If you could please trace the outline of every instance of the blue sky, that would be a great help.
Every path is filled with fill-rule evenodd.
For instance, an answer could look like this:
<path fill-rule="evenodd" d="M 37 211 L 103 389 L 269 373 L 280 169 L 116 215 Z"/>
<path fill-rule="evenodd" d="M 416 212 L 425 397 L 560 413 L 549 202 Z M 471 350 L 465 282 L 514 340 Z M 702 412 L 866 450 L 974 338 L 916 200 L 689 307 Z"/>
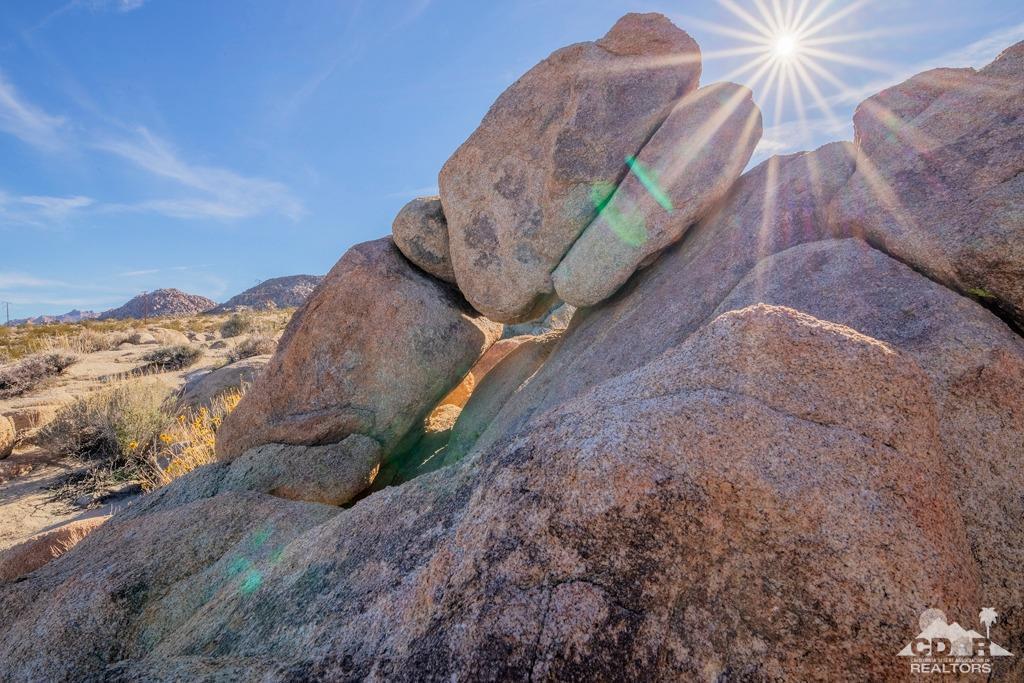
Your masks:
<path fill-rule="evenodd" d="M 115 306 L 142 290 L 171 286 L 223 300 L 265 278 L 298 273 L 325 273 L 351 244 L 385 235 L 397 210 L 411 197 L 436 192 L 437 170 L 477 124 L 500 91 L 557 47 L 599 37 L 626 11 L 663 11 L 698 40 L 705 54 L 703 83 L 724 78 L 757 54 L 729 56 L 728 51 L 749 45 L 744 11 L 763 24 L 752 1 L 529 0 L 498 2 L 471 0 L 281 0 L 4 0 L 0 13 L 0 299 L 12 302 L 11 317 Z M 1024 6 L 1018 1 L 832 1 L 815 21 L 836 17 L 817 34 L 840 59 L 814 59 L 834 76 L 814 77 L 827 110 L 806 92 L 803 124 L 787 91 L 777 112 L 775 92 L 754 88 L 767 126 L 755 160 L 853 136 L 849 118 L 858 100 L 933 65 L 981 66 L 1024 35 Z"/>

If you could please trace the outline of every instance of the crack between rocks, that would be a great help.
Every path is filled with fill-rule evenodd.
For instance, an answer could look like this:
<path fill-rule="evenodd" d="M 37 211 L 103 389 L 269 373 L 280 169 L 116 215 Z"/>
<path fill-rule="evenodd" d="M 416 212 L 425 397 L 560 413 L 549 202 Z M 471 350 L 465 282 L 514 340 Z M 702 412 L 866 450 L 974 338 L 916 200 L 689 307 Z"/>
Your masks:
<path fill-rule="evenodd" d="M 967 299 L 983 307 L 1002 321 L 1016 336 L 1024 338 L 1024 328 L 1016 322 L 1009 311 L 1005 309 L 1002 301 L 996 298 L 989 300 L 982 297 L 974 297 L 951 286 L 933 277 L 926 271 L 905 259 L 889 251 L 880 240 L 866 236 L 862 238 L 852 236 L 846 239 L 857 239 L 876 251 L 905 266 L 924 278 L 961 298 Z"/>

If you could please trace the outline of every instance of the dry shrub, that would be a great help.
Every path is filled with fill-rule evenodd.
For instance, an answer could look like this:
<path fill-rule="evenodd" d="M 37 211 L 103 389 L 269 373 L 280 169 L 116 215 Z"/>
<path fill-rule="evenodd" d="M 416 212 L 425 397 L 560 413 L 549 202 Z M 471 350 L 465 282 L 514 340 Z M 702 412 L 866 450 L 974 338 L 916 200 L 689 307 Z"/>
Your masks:
<path fill-rule="evenodd" d="M 53 453 L 108 465 L 110 469 L 124 469 L 137 470 L 158 448 L 160 437 L 173 422 L 173 418 L 165 412 L 164 407 L 171 393 L 170 389 L 158 381 L 150 379 L 135 379 L 122 382 L 76 400 L 60 409 L 54 419 L 40 430 L 38 441 L 41 446 Z"/>
<path fill-rule="evenodd" d="M 176 345 L 159 348 L 143 356 L 143 360 L 147 363 L 143 368 L 144 371 L 154 371 L 159 372 L 180 370 L 189 367 L 197 362 L 202 355 L 202 350 L 198 347 L 190 345 Z"/>
<path fill-rule="evenodd" d="M 256 327 L 256 318 L 252 313 L 246 312 L 233 313 L 221 326 L 220 330 L 222 337 L 229 338 L 239 336 L 253 331 Z"/>
<path fill-rule="evenodd" d="M 215 448 L 216 433 L 224 418 L 234 410 L 243 396 L 244 389 L 240 388 L 222 394 L 214 400 L 209 408 L 203 407 L 177 416 L 172 427 L 160 436 L 162 450 L 158 457 L 151 460 L 150 467 L 143 477 L 143 485 L 148 491 L 163 486 L 199 467 L 216 461 Z"/>
<path fill-rule="evenodd" d="M 57 352 L 43 352 L 30 355 L 13 362 L 0 366 L 0 399 L 10 398 L 23 395 L 36 388 L 46 380 L 61 374 L 78 360 L 75 355 Z"/>
<path fill-rule="evenodd" d="M 275 351 L 277 344 L 277 339 L 269 335 L 263 334 L 253 334 L 240 342 L 228 353 L 228 362 L 233 363 L 253 356 L 271 354 Z"/>

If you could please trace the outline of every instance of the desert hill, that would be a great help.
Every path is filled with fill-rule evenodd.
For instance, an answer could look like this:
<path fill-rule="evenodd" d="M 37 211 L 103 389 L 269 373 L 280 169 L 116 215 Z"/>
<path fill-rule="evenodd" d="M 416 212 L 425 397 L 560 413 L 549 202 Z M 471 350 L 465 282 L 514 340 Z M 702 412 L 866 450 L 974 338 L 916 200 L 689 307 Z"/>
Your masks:
<path fill-rule="evenodd" d="M 10 321 L 12 325 L 33 324 L 33 325 L 57 323 L 74 323 L 86 320 L 98 318 L 100 314 L 93 311 L 81 311 L 76 308 L 66 313 L 57 315 L 43 315 L 14 320 Z"/>
<path fill-rule="evenodd" d="M 106 311 L 99 315 L 98 319 L 102 320 L 117 319 L 142 319 L 154 317 L 164 317 L 187 316 L 207 311 L 216 306 L 216 302 L 205 297 L 186 293 L 174 288 L 156 290 L 136 296 L 120 307 Z"/>
<path fill-rule="evenodd" d="M 302 305 L 316 286 L 323 280 L 323 276 L 305 275 L 295 275 L 269 279 L 233 297 L 224 303 L 217 306 L 209 312 L 214 313 L 230 312 L 244 308 L 256 310 L 261 310 L 273 307 L 280 308 L 294 308 Z"/>

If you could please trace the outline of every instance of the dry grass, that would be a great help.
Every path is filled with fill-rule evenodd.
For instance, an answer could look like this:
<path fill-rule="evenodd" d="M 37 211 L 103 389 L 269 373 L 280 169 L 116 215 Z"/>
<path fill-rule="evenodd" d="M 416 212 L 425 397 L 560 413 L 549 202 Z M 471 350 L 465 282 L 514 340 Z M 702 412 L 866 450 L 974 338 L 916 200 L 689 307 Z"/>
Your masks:
<path fill-rule="evenodd" d="M 5 362 L 43 351 L 58 350 L 79 353 L 91 353 L 98 350 L 113 349 L 128 339 L 129 334 L 147 328 L 164 328 L 186 333 L 208 334 L 220 331 L 221 327 L 236 314 L 225 314 L 213 315 L 200 314 L 195 316 L 180 318 L 151 318 L 144 321 L 134 320 L 88 320 L 77 323 L 59 323 L 43 325 L 0 326 L 0 362 Z M 278 309 L 265 311 L 249 311 L 237 315 L 251 316 L 253 323 L 252 331 L 273 335 L 283 330 L 296 309 Z"/>
<path fill-rule="evenodd" d="M 160 382 L 152 379 L 136 379 L 118 383 L 92 394 L 80 398 L 61 408 L 53 420 L 41 429 L 37 439 L 40 445 L 52 453 L 76 458 L 82 460 L 108 464 L 113 469 L 135 469 L 159 446 L 160 436 L 173 424 L 173 418 L 163 409 L 170 397 L 170 389 Z"/>
<path fill-rule="evenodd" d="M 10 398 L 23 395 L 37 388 L 47 380 L 61 374 L 78 360 L 76 355 L 57 352 L 42 352 L 23 357 L 16 361 L 0 366 L 0 399 Z"/>
<path fill-rule="evenodd" d="M 160 382 L 144 378 L 125 381 L 65 406 L 51 423 L 42 429 L 39 436 L 40 445 L 52 452 L 70 457 L 87 465 L 64 481 L 56 489 L 56 498 L 73 499 L 120 483 L 139 482 L 145 491 L 156 489 L 201 466 L 215 461 L 215 435 L 222 421 L 238 404 L 242 397 L 242 389 L 230 391 L 216 399 L 211 407 L 177 414 L 171 412 L 171 391 Z"/>
<path fill-rule="evenodd" d="M 256 328 L 257 322 L 256 316 L 250 312 L 233 313 L 220 327 L 220 331 L 223 338 L 229 338 L 239 336 L 251 332 Z"/>
<path fill-rule="evenodd" d="M 179 415 L 171 428 L 160 436 L 162 448 L 158 456 L 150 460 L 150 466 L 143 476 L 143 485 L 148 491 L 167 484 L 199 467 L 216 461 L 215 448 L 216 432 L 225 417 L 233 411 L 243 397 L 244 389 L 240 388 L 223 394 L 216 399 L 210 408 L 205 407 Z"/>

